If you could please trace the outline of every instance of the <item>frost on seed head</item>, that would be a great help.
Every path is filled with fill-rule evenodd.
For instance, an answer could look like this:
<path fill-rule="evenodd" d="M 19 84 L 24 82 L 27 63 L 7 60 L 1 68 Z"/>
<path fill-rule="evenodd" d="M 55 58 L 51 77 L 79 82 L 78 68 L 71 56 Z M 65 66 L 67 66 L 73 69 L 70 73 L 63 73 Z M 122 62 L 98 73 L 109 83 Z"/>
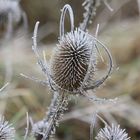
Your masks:
<path fill-rule="evenodd" d="M 7 122 L 9 121 L 5 121 L 3 116 L 0 116 L 0 140 L 14 140 L 15 134 L 15 129 L 11 126 L 12 125 Z"/>
<path fill-rule="evenodd" d="M 121 129 L 120 126 L 121 125 L 116 125 L 112 124 L 111 126 L 107 125 L 102 129 L 100 130 L 95 139 L 98 140 L 130 140 L 130 136 L 129 138 L 128 135 L 125 131 L 125 129 Z"/>
<path fill-rule="evenodd" d="M 14 30 L 14 25 L 20 22 L 21 18 L 23 21 L 23 26 L 26 31 L 28 27 L 28 22 L 26 13 L 24 12 L 20 6 L 20 5 L 19 1 L 21 0 L 0 0 L 0 25 L 4 26 L 2 25 L 4 25 L 5 28 L 6 26 L 6 31 L 7 29 L 5 36 L 6 39 L 10 38 L 12 36 L 13 28 Z"/>
<path fill-rule="evenodd" d="M 53 56 L 51 60 L 51 68 L 50 70 L 52 79 L 55 84 L 59 89 L 64 90 L 68 92 L 75 93 L 81 93 L 81 91 L 85 91 L 87 89 L 93 89 L 97 87 L 103 83 L 107 78 L 111 71 L 112 67 L 112 58 L 110 53 L 108 50 L 102 43 L 92 36 L 87 33 L 89 32 L 84 31 L 79 28 L 74 29 L 74 17 L 73 12 L 71 8 L 67 3 L 63 8 L 60 20 L 60 32 L 59 43 L 55 49 L 54 52 Z M 109 58 L 110 63 L 110 67 L 107 75 L 101 79 L 97 81 L 95 81 L 95 73 L 97 60 L 97 56 L 96 54 L 98 50 L 97 47 L 98 49 L 97 42 L 103 48 Z M 65 16 L 67 11 L 69 12 L 71 27 L 71 31 L 67 33 L 65 33 L 64 28 L 64 24 Z"/>
<path fill-rule="evenodd" d="M 21 16 L 21 11 L 20 7 L 19 2 L 18 0 L 0 0 L 0 15 L 8 15 L 9 11 L 10 12 L 14 21 L 17 22 L 20 20 Z"/>
<path fill-rule="evenodd" d="M 94 46 L 94 42 L 92 38 L 88 33 L 83 31 L 79 28 L 74 29 L 74 19 L 73 12 L 70 6 L 66 4 L 62 10 L 62 12 L 60 20 L 60 32 L 59 43 L 56 48 L 53 55 L 51 63 L 51 73 L 53 81 L 57 84 L 60 88 L 73 93 L 80 92 L 80 91 L 84 85 L 83 83 L 88 72 L 89 73 L 94 73 L 95 71 L 96 57 L 96 49 L 92 46 Z M 69 11 L 69 13 L 71 21 L 71 31 L 65 34 L 64 33 L 64 21 L 67 10 Z M 89 66 L 91 59 L 91 53 L 92 55 L 92 67 L 90 71 L 87 70 L 89 70 Z M 91 77 L 90 75 L 86 80 L 85 84 L 89 81 L 89 77 Z"/>
<path fill-rule="evenodd" d="M 100 117 L 97 113 L 94 115 L 93 122 L 91 125 L 90 133 L 90 137 L 91 135 L 90 140 L 93 140 L 93 128 L 95 128 L 96 119 L 97 117 L 104 123 L 105 127 L 100 129 L 95 138 L 97 140 L 130 140 L 130 136 L 129 138 L 128 135 L 125 131 L 125 129 L 121 129 L 120 126 L 121 125 L 111 123 L 113 124 L 109 125 L 102 117 Z"/>
<path fill-rule="evenodd" d="M 59 43 L 56 48 L 54 53 L 51 67 L 52 75 L 53 80 L 55 81 L 57 85 L 58 85 L 63 89 L 73 92 L 79 89 L 81 86 L 87 73 L 89 64 L 90 62 L 91 51 L 95 51 L 94 52 L 93 58 L 93 66 L 92 70 L 94 73 L 95 69 L 94 69 L 96 62 L 96 51 L 94 47 L 94 50 L 92 50 L 93 44 L 94 46 L 93 41 L 89 35 L 83 31 L 79 29 L 77 29 L 75 30 L 70 32 L 65 35 L 61 38 L 60 37 Z"/>
<path fill-rule="evenodd" d="M 38 60 L 38 63 L 43 71 L 47 77 L 47 82 L 50 88 L 54 91 L 64 91 L 68 93 L 76 94 L 80 94 L 85 96 L 85 91 L 93 89 L 99 87 L 108 78 L 111 73 L 113 65 L 112 57 L 108 49 L 98 40 L 94 37 L 90 35 L 85 31 L 79 28 L 74 28 L 74 18 L 72 9 L 70 5 L 66 4 L 63 8 L 60 20 L 60 34 L 59 39 L 58 37 L 59 42 L 54 50 L 50 63 L 50 67 L 48 67 L 46 60 L 42 60 L 38 52 L 36 38 L 37 40 L 37 34 L 39 22 L 36 23 L 34 31 L 33 40 L 33 50 Z M 108 58 L 108 63 L 109 63 L 107 72 L 104 76 L 97 80 L 96 81 L 95 77 L 97 58 L 97 53 L 101 52 L 99 51 L 98 47 L 101 47 L 105 53 L 105 54 Z M 64 28 L 64 24 L 65 16 L 67 11 L 69 12 L 70 18 L 71 28 L 70 32 L 65 33 Z"/>

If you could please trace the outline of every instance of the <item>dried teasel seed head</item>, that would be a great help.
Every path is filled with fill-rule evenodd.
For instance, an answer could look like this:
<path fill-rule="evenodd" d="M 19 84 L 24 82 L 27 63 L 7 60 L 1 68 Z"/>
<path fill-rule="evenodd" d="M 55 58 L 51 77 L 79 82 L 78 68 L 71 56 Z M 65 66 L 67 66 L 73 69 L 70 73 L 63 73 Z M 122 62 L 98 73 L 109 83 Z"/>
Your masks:
<path fill-rule="evenodd" d="M 54 53 L 51 59 L 50 67 L 46 67 L 46 60 L 44 55 L 44 61 L 41 59 L 37 49 L 37 41 L 36 41 L 39 22 L 36 23 L 34 31 L 33 40 L 33 46 L 32 48 L 38 59 L 38 63 L 47 77 L 47 81 L 51 89 L 55 91 L 59 90 L 63 92 L 64 91 L 68 93 L 76 94 L 80 94 L 84 96 L 86 91 L 89 90 L 99 87 L 108 78 L 111 73 L 113 65 L 112 57 L 108 49 L 100 41 L 96 39 L 99 27 L 98 25 L 95 36 L 95 37 L 92 36 L 87 33 L 89 32 L 84 31 L 79 28 L 74 29 L 74 19 L 73 12 L 70 5 L 66 4 L 63 8 L 60 20 L 60 30 L 59 43 L 56 49 L 55 47 Z M 97 57 L 96 53 L 98 52 L 102 59 L 103 61 L 103 59 L 99 50 L 98 47 L 101 47 L 105 53 L 108 58 L 108 64 L 109 62 L 107 73 L 99 79 L 95 79 L 95 73 L 96 69 Z M 65 16 L 67 11 L 69 12 L 70 18 L 71 31 L 67 33 L 64 32 L 64 24 Z"/>
<path fill-rule="evenodd" d="M 94 59 L 93 67 L 92 71 L 95 72 L 96 56 L 96 48 L 94 51 L 92 48 L 94 44 L 93 45 L 93 41 L 89 35 L 85 32 L 79 29 L 77 29 L 75 30 L 70 32 L 66 34 L 61 38 L 60 37 L 59 43 L 56 48 L 52 59 L 51 68 L 52 76 L 55 83 L 63 89 L 73 92 L 77 91 L 80 88 L 84 81 L 86 75 L 88 71 L 88 67 L 90 62 L 91 51 L 95 52 L 94 53 L 94 57 L 91 59 Z"/>
<path fill-rule="evenodd" d="M 128 135 L 125 131 L 125 129 L 121 129 L 119 125 L 115 126 L 117 125 L 112 124 L 111 126 L 107 125 L 102 129 L 100 130 L 95 139 L 98 140 L 130 140 L 130 136 L 129 138 Z"/>
<path fill-rule="evenodd" d="M 59 45 L 58 43 L 56 50 L 55 48 L 54 54 L 51 60 L 51 68 L 50 70 L 51 74 L 51 78 L 55 87 L 56 88 L 68 92 L 76 94 L 74 93 L 80 93 L 84 96 L 83 92 L 100 86 L 107 79 L 111 72 L 113 64 L 112 59 L 112 57 L 108 49 L 98 40 L 94 37 L 90 35 L 86 31 L 82 30 L 79 28 L 74 29 L 74 19 L 73 12 L 70 6 L 71 5 L 66 4 L 63 8 L 60 20 L 60 30 Z M 95 80 L 95 74 L 97 58 L 96 52 L 100 53 L 97 44 L 102 47 L 108 57 L 109 61 L 109 64 L 107 74 L 99 80 Z M 65 16 L 67 11 L 69 12 L 70 18 L 71 31 L 67 33 L 64 32 L 64 24 Z M 98 31 L 98 27 L 100 26 L 97 26 L 97 33 Z"/>
<path fill-rule="evenodd" d="M 0 0 L 0 26 L 4 27 L 5 29 L 5 39 L 8 39 L 12 37 L 12 34 L 14 30 L 15 25 L 19 23 L 22 19 L 24 29 L 25 29 L 26 32 L 28 27 L 28 22 L 26 13 L 24 11 L 21 7 L 20 4 L 20 0 Z"/>
<path fill-rule="evenodd" d="M 45 137 L 45 132 L 43 132 L 43 130 L 48 129 L 48 123 L 43 121 L 43 120 L 38 122 L 34 124 L 33 123 L 32 130 L 32 135 L 37 139 L 42 139 L 43 137 L 44 135 Z"/>
<path fill-rule="evenodd" d="M 86 76 L 88 72 L 92 71 L 88 71 L 90 60 L 91 62 L 91 53 L 92 55 L 93 63 L 92 67 L 93 66 L 92 72 L 94 72 L 95 71 L 96 55 L 94 47 L 94 43 L 93 39 L 88 33 L 81 30 L 82 29 L 76 28 L 74 31 L 74 23 L 73 12 L 70 6 L 66 4 L 62 10 L 62 12 L 60 22 L 60 34 L 59 43 L 56 48 L 53 55 L 51 63 L 51 75 L 54 82 L 62 89 L 66 90 L 66 91 L 74 93 L 80 90 L 83 85 Z M 65 34 L 64 33 L 64 22 L 65 16 L 67 9 L 69 12 L 71 24 L 71 31 Z M 94 52 L 94 56 L 93 54 L 92 52 Z M 87 80 L 88 82 L 88 77 Z"/>
<path fill-rule="evenodd" d="M 18 22 L 19 22 L 19 21 L 21 17 L 21 9 L 19 4 L 19 0 L 0 0 L 0 16 L 4 15 L 7 16 L 9 12 L 10 14 L 11 12 L 11 15 L 13 19 L 13 21 Z"/>
<path fill-rule="evenodd" d="M 8 124 L 8 121 L 5 121 L 3 116 L 0 116 L 0 140 L 14 140 L 15 134 L 15 129 L 10 125 L 12 124 Z"/>

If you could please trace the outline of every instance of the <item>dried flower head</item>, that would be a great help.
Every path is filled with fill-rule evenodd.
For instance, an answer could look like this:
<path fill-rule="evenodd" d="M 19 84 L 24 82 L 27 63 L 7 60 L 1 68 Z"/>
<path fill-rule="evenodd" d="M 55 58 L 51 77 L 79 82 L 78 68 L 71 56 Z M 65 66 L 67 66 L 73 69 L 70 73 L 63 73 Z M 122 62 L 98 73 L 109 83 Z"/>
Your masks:
<path fill-rule="evenodd" d="M 38 60 L 38 64 L 39 64 L 42 70 L 47 77 L 47 81 L 39 81 L 44 84 L 46 84 L 47 83 L 52 90 L 58 91 L 61 93 L 65 92 L 75 94 L 80 94 L 85 96 L 85 92 L 88 90 L 93 89 L 100 86 L 108 77 L 111 73 L 112 68 L 113 66 L 112 57 L 108 49 L 96 38 L 92 36 L 86 31 L 82 30 L 79 28 L 74 29 L 74 17 L 72 9 L 70 5 L 66 4 L 63 8 L 60 20 L 60 30 L 59 43 L 55 49 L 50 62 L 50 66 L 49 68 L 44 54 L 44 60 L 40 57 L 39 52 L 37 48 L 37 41 L 36 41 L 39 22 L 36 23 L 33 36 L 33 44 L 32 48 Z M 109 62 L 107 73 L 106 75 L 102 77 L 98 80 L 95 80 L 95 74 L 97 59 L 97 52 L 100 53 L 99 48 L 100 47 L 101 47 L 105 53 L 108 58 Z M 65 16 L 67 11 L 69 12 L 70 18 L 71 31 L 67 33 L 65 33 L 64 28 L 64 24 Z M 36 78 L 28 78 L 36 81 L 37 81 Z M 28 77 L 26 76 L 25 76 L 22 74 L 24 77 Z"/>
<path fill-rule="evenodd" d="M 42 139 L 45 134 L 44 133 L 43 134 L 44 130 L 48 128 L 48 122 L 46 122 L 42 120 L 43 121 L 40 121 L 36 123 L 32 126 L 32 132 L 33 136 L 37 138 L 38 139 Z"/>
<path fill-rule="evenodd" d="M 92 65 L 92 69 L 91 69 L 93 73 L 95 72 L 96 58 L 96 50 L 94 47 L 92 50 L 93 44 L 94 46 L 92 38 L 86 33 L 83 31 L 77 28 L 77 29 L 68 33 L 61 38 L 60 37 L 59 43 L 56 48 L 52 59 L 51 67 L 52 77 L 56 84 L 63 89 L 67 90 L 71 92 L 75 92 L 79 89 L 80 89 L 82 85 L 88 70 L 88 68 L 90 61 L 91 52 L 93 51 L 94 53 L 92 57 L 93 61 Z M 88 78 L 87 81 L 89 80 Z"/>
<path fill-rule="evenodd" d="M 10 125 L 12 124 L 8 124 L 8 121 L 5 121 L 3 116 L 0 116 L 0 140 L 14 140 L 15 134 L 15 129 Z"/>
<path fill-rule="evenodd" d="M 125 129 L 121 129 L 120 126 L 121 125 L 116 125 L 112 124 L 111 126 L 107 125 L 102 129 L 101 129 L 97 135 L 96 140 L 130 140 L 130 136 L 129 138 L 128 135 L 125 131 Z"/>
<path fill-rule="evenodd" d="M 44 59 L 40 56 L 39 51 L 37 48 L 37 34 L 38 30 L 39 22 L 37 22 L 34 29 L 33 38 L 33 44 L 32 48 L 38 60 L 38 63 L 45 75 L 48 80 L 42 81 L 37 79 L 33 77 L 29 77 L 23 74 L 20 74 L 25 77 L 40 83 L 44 85 L 48 84 L 51 89 L 54 96 L 49 109 L 47 116 L 44 120 L 37 123 L 33 126 L 33 135 L 38 139 L 42 138 L 45 140 L 49 139 L 50 135 L 52 135 L 52 131 L 54 132 L 55 128 L 57 125 L 59 120 L 67 108 L 69 95 L 64 92 L 75 94 L 79 94 L 83 95 L 87 97 L 84 93 L 88 90 L 93 89 L 100 86 L 107 79 L 111 72 L 113 63 L 111 55 L 107 48 L 98 40 L 94 37 L 90 35 L 85 31 L 79 28 L 74 28 L 74 17 L 72 9 L 70 5 L 66 4 L 63 8 L 60 20 L 60 30 L 59 43 L 55 49 L 52 57 L 50 63 L 50 67 L 49 67 L 44 53 L 43 51 Z M 95 80 L 94 76 L 95 74 L 97 59 L 96 53 L 99 52 L 98 46 L 102 47 L 109 59 L 109 68 L 106 75 L 99 80 Z M 65 16 L 68 10 L 70 17 L 71 32 L 65 33 L 64 28 L 64 24 Z"/>
<path fill-rule="evenodd" d="M 19 1 L 17 0 L 0 0 L 0 15 L 8 15 L 8 13 L 11 13 L 13 20 L 13 21 L 18 22 L 20 20 L 21 16 L 21 9 L 19 3 Z"/>
<path fill-rule="evenodd" d="M 25 29 L 27 29 L 27 25 L 28 26 L 26 13 L 24 12 L 20 6 L 20 0 L 0 0 L 0 23 L 6 25 L 7 25 L 7 29 L 6 36 L 7 38 L 11 37 L 11 34 L 13 30 L 13 25 L 17 23 L 22 19 L 23 19 L 23 24 Z"/>
<path fill-rule="evenodd" d="M 57 86 L 61 89 L 67 91 L 71 93 L 80 93 L 87 89 L 93 88 L 100 85 L 104 80 L 95 81 L 94 77 L 96 68 L 97 58 L 97 54 L 96 56 L 97 50 L 97 44 L 98 44 L 103 47 L 103 48 L 109 57 L 110 63 L 110 68 L 111 70 L 112 64 L 112 59 L 110 54 L 106 47 L 102 44 L 95 38 L 79 28 L 74 29 L 74 19 L 73 12 L 70 6 L 66 4 L 62 10 L 62 12 L 60 22 L 60 32 L 59 43 L 55 49 L 53 56 L 51 60 L 51 75 L 52 79 Z M 67 11 L 69 12 L 71 23 L 71 31 L 65 34 L 64 31 L 64 24 L 65 16 Z M 110 70 L 109 71 L 108 75 L 110 72 Z"/>

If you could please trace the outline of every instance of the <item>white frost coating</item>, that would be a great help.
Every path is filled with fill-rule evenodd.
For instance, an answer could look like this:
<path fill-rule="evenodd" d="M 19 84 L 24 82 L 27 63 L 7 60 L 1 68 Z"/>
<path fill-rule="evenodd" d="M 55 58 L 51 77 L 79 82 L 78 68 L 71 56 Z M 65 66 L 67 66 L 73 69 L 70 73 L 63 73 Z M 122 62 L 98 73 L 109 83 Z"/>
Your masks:
<path fill-rule="evenodd" d="M 66 13 L 68 10 L 69 13 L 71 25 L 71 31 L 75 30 L 74 29 L 74 17 L 72 9 L 70 5 L 67 4 L 63 7 L 61 16 L 60 21 L 60 38 L 64 35 L 65 31 L 64 30 L 64 22 Z"/>
<path fill-rule="evenodd" d="M 121 125 L 116 125 L 112 124 L 111 126 L 107 125 L 105 125 L 105 126 L 102 130 L 101 128 L 95 139 L 98 140 L 130 140 L 130 136 L 129 138 L 128 135 L 125 131 L 125 129 L 121 129 L 120 126 Z"/>
<path fill-rule="evenodd" d="M 5 13 L 9 14 L 7 13 L 11 12 L 12 14 L 13 21 L 18 22 L 19 22 L 19 21 L 21 18 L 21 9 L 19 3 L 19 1 L 15 0 L 0 0 L 0 14 Z"/>
<path fill-rule="evenodd" d="M 9 121 L 5 121 L 3 116 L 0 115 L 0 139 L 3 140 L 14 140 L 15 138 L 15 129 L 11 126 L 12 125 L 7 122 Z"/>
<path fill-rule="evenodd" d="M 75 30 L 65 34 L 62 38 L 60 38 L 58 46 L 55 50 L 54 54 L 52 58 L 51 69 L 51 73 L 53 80 L 59 86 L 63 89 L 66 90 L 73 92 L 79 92 L 79 90 L 83 88 L 82 86 L 89 80 L 90 76 L 88 76 L 87 77 L 86 74 L 90 75 L 91 70 L 94 74 L 95 70 L 96 56 L 96 48 L 94 47 L 94 43 L 93 39 L 89 36 L 87 32 L 85 32 L 78 28 L 75 29 Z M 88 68 L 90 62 L 90 68 L 89 72 L 88 72 Z M 86 79 L 83 78 L 86 76 L 86 78 Z M 94 76 L 94 75 L 95 74 L 91 75 Z"/>
<path fill-rule="evenodd" d="M 108 77 L 111 71 L 112 67 L 112 59 L 111 55 L 106 47 L 102 43 L 92 36 L 85 31 L 78 28 L 74 29 L 74 22 L 73 11 L 69 5 L 65 5 L 62 11 L 60 22 L 60 30 L 59 43 L 55 49 L 55 51 L 51 60 L 51 64 L 49 68 L 46 62 L 45 55 L 44 56 L 44 60 L 40 57 L 37 46 L 37 33 L 39 22 L 37 22 L 34 29 L 33 40 L 33 44 L 32 48 L 38 60 L 38 64 L 39 64 L 47 79 L 46 79 L 45 83 L 47 83 L 51 89 L 53 93 L 53 99 L 51 103 L 50 108 L 43 122 L 42 121 L 34 125 L 33 132 L 37 140 L 41 135 L 44 140 L 49 139 L 50 136 L 55 129 L 58 124 L 58 122 L 66 109 L 68 104 L 68 94 L 64 93 L 78 94 L 86 97 L 90 100 L 97 102 L 106 101 L 105 99 L 96 98 L 96 97 L 92 98 L 88 96 L 86 90 L 93 89 L 100 86 Z M 102 77 L 102 79 L 95 81 L 94 74 L 95 74 L 96 58 L 96 46 L 95 48 L 96 43 L 100 45 L 104 50 L 109 58 L 109 63 L 110 65 L 109 70 L 105 77 Z M 64 32 L 64 23 L 66 12 L 68 10 L 70 17 L 71 27 L 71 31 L 67 33 Z"/>
<path fill-rule="evenodd" d="M 37 38 L 37 31 L 39 23 L 39 22 L 36 23 L 34 31 L 33 40 L 33 46 L 32 48 L 37 57 L 38 61 L 38 63 L 45 74 L 47 78 L 48 83 L 52 90 L 65 91 L 69 93 L 85 95 L 85 91 L 93 89 L 99 87 L 108 77 L 111 73 L 112 68 L 113 66 L 112 57 L 108 49 L 98 40 L 94 37 L 88 34 L 88 32 L 84 31 L 79 28 L 74 29 L 73 18 L 73 12 L 70 6 L 71 5 L 65 5 L 63 9 L 62 8 L 62 13 L 60 21 L 60 30 L 59 43 L 55 49 L 53 55 L 51 59 L 50 67 L 48 67 L 48 66 L 44 60 L 42 60 L 39 54 L 37 47 L 36 36 Z M 103 48 L 109 60 L 109 65 L 107 73 L 105 76 L 98 80 L 95 80 L 95 76 L 97 59 L 96 53 L 98 52 L 98 47 L 99 47 Z M 64 34 L 64 25 L 65 15 L 67 10 L 68 10 L 71 16 L 70 20 L 72 20 L 71 23 L 71 31 L 67 33 Z M 97 26 L 97 32 L 98 30 L 98 26 Z"/>
<path fill-rule="evenodd" d="M 28 27 L 28 22 L 26 13 L 24 12 L 20 6 L 19 0 L 0 0 L 0 16 L 1 20 L 0 18 L 1 23 L 4 23 L 4 25 L 6 21 L 7 25 L 6 23 L 7 26 L 6 29 L 7 30 L 5 36 L 6 39 L 10 38 L 12 35 L 14 29 L 14 25 L 20 22 L 21 18 L 23 21 L 23 26 L 26 31 Z"/>
<path fill-rule="evenodd" d="M 57 87 L 62 90 L 73 93 L 82 93 L 80 92 L 84 90 L 84 91 L 98 87 L 102 84 L 103 84 L 110 74 L 112 69 L 112 64 L 113 64 L 111 55 L 107 48 L 99 41 L 94 37 L 90 35 L 86 31 L 82 30 L 79 28 L 74 29 L 74 21 L 73 12 L 70 6 L 71 5 L 66 4 L 63 8 L 60 20 L 60 32 L 59 43 L 55 49 L 51 62 L 51 69 L 50 69 L 52 80 Z M 97 59 L 96 52 L 100 53 L 99 52 L 98 46 L 102 47 L 109 59 L 109 70 L 108 70 L 106 75 L 100 79 L 96 81 L 95 80 L 95 75 Z M 71 31 L 65 34 L 64 31 L 64 24 L 65 16 L 67 9 L 68 11 L 70 16 L 71 26 Z M 99 25 L 98 27 L 97 25 L 97 33 L 98 31 Z"/>
<path fill-rule="evenodd" d="M 83 14 L 83 21 L 80 25 L 80 28 L 84 30 L 86 30 L 87 27 L 89 23 L 92 23 L 92 19 L 96 14 L 96 12 L 98 8 L 101 4 L 103 2 L 108 9 L 112 12 L 113 10 L 109 4 L 110 3 L 106 0 L 85 0 L 82 5 L 84 7 L 85 11 Z"/>

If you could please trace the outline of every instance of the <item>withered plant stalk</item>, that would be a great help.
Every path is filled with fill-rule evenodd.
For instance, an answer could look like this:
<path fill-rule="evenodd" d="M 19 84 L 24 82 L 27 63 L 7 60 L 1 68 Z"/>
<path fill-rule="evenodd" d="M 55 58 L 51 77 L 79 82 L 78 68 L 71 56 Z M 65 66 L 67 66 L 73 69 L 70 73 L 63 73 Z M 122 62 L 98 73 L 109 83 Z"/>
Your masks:
<path fill-rule="evenodd" d="M 90 0 L 86 9 L 86 14 L 84 17 L 83 23 L 76 29 L 74 27 L 74 18 L 73 11 L 70 5 L 66 4 L 63 8 L 60 20 L 60 30 L 59 43 L 56 48 L 53 56 L 51 60 L 50 69 L 44 54 L 44 59 L 40 56 L 39 51 L 37 47 L 37 34 L 38 30 L 39 22 L 37 22 L 34 29 L 33 40 L 33 44 L 32 48 L 37 58 L 38 63 L 42 70 L 45 75 L 46 81 L 37 80 L 36 78 L 28 78 L 36 81 L 42 84 L 48 85 L 53 95 L 52 101 L 44 119 L 32 125 L 32 132 L 36 140 L 49 140 L 50 136 L 55 135 L 55 129 L 64 112 L 67 108 L 68 102 L 71 94 L 75 95 L 78 94 L 93 100 L 94 101 L 106 101 L 101 99 L 87 96 L 87 91 L 95 88 L 101 86 L 111 73 L 111 71 L 113 66 L 112 57 L 109 51 L 97 38 L 90 35 L 88 33 L 86 30 L 89 23 L 93 15 L 93 9 L 96 8 L 97 10 L 98 0 Z M 98 46 L 102 48 L 105 52 L 106 56 L 108 57 L 109 63 L 109 68 L 106 75 L 99 80 L 95 81 L 94 77 L 96 70 L 96 52 L 100 53 L 99 52 Z M 67 11 L 68 11 L 70 18 L 71 31 L 65 34 L 64 25 L 65 16 Z M 28 77 L 22 74 L 27 79 Z M 86 2 L 85 6 L 87 4 L 87 0 Z"/>

